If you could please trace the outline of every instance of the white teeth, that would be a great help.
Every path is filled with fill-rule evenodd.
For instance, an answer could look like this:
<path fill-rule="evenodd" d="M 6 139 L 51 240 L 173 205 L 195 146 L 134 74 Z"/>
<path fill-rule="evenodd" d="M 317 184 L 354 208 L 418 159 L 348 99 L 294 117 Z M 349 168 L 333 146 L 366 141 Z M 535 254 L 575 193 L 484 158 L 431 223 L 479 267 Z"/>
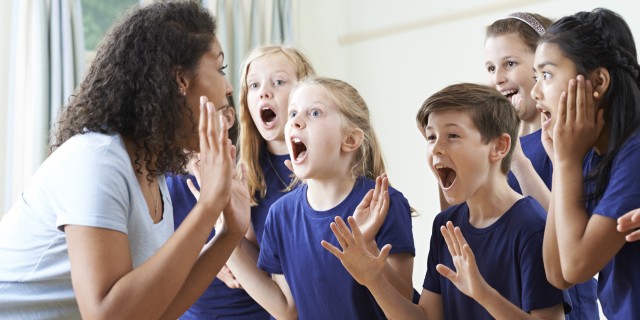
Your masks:
<path fill-rule="evenodd" d="M 301 143 L 301 140 L 298 138 L 294 138 L 293 137 L 292 142 L 297 143 Z"/>
<path fill-rule="evenodd" d="M 437 164 L 433 166 L 437 169 L 440 169 L 447 168 L 447 167 L 441 164 Z"/>
<path fill-rule="evenodd" d="M 519 91 L 515 90 L 512 89 L 510 90 L 501 91 L 501 94 L 505 96 L 508 95 L 513 94 Z"/>

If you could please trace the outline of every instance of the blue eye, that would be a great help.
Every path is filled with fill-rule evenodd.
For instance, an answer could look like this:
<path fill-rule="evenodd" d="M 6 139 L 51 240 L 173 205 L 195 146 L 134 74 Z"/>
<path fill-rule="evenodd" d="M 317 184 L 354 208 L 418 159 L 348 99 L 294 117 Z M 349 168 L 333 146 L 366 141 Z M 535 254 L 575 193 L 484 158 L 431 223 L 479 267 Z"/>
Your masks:
<path fill-rule="evenodd" d="M 281 86 L 279 85 L 284 85 L 285 82 L 282 80 L 277 80 L 273 83 L 276 85 Z"/>
<path fill-rule="evenodd" d="M 248 85 L 248 88 L 254 89 L 257 88 L 258 84 L 257 86 L 257 83 L 252 83 Z"/>
<path fill-rule="evenodd" d="M 289 118 L 293 118 L 297 115 L 297 111 L 290 111 L 289 114 Z"/>
<path fill-rule="evenodd" d="M 314 109 L 309 112 L 309 115 L 313 117 L 318 117 L 322 114 L 320 110 Z"/>

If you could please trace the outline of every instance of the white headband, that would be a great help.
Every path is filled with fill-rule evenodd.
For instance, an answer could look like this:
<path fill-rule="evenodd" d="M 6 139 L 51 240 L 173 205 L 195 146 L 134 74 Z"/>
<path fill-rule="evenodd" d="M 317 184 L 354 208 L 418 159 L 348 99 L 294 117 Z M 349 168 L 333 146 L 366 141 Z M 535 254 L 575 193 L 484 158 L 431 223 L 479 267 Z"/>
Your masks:
<path fill-rule="evenodd" d="M 525 23 L 535 30 L 538 35 L 542 36 L 545 32 L 546 31 L 544 27 L 536 18 L 529 14 L 521 12 L 515 12 L 517 13 L 512 13 L 508 15 L 505 19 L 507 18 L 511 18 L 519 20 Z"/>

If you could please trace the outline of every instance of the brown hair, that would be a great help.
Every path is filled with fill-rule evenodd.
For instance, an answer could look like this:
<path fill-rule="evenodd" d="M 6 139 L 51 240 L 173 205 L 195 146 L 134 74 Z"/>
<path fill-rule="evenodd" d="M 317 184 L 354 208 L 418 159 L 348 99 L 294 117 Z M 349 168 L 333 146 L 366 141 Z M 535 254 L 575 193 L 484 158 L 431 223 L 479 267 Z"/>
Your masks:
<path fill-rule="evenodd" d="M 497 20 L 487 27 L 485 39 L 488 38 L 513 33 L 518 33 L 523 42 L 530 48 L 532 52 L 536 51 L 537 43 L 541 36 L 536 31 L 533 27 L 518 19 L 511 17 L 507 17 L 502 19 Z M 552 20 L 538 14 L 528 13 L 523 13 L 534 18 L 543 26 L 545 30 L 552 24 Z"/>
<path fill-rule="evenodd" d="M 468 83 L 461 83 L 448 86 L 434 94 L 425 100 L 417 114 L 416 119 L 421 130 L 427 126 L 429 115 L 437 111 L 454 109 L 463 110 L 468 114 L 480 133 L 482 140 L 485 144 L 505 133 L 509 134 L 511 138 L 511 147 L 506 156 L 502 159 L 501 168 L 502 172 L 506 174 L 510 168 L 512 153 L 516 142 L 519 120 L 516 113 L 509 100 L 493 88 L 483 85 Z"/>

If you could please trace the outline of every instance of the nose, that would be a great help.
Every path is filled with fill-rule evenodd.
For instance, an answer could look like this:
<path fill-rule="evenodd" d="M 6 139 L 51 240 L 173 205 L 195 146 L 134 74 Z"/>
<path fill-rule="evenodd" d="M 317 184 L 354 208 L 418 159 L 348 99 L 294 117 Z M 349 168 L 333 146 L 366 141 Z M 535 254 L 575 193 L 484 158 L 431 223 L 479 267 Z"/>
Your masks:
<path fill-rule="evenodd" d="M 272 98 L 273 96 L 267 85 L 262 85 L 260 88 L 260 90 L 259 94 L 261 99 L 265 99 Z"/>
<path fill-rule="evenodd" d="M 491 76 L 491 82 L 495 85 L 499 85 L 505 83 L 507 80 L 506 74 L 502 67 L 496 67 L 495 71 L 494 72 Z"/>
<path fill-rule="evenodd" d="M 536 101 L 539 101 L 541 97 L 541 92 L 539 86 L 539 82 L 537 81 L 535 82 L 530 94 L 532 98 Z"/>
<path fill-rule="evenodd" d="M 443 142 L 438 138 L 436 138 L 430 145 L 430 147 L 428 151 L 433 155 L 443 155 L 445 150 L 443 144 Z"/>
<path fill-rule="evenodd" d="M 225 95 L 228 97 L 232 95 L 233 93 L 233 88 L 227 78 L 225 76 Z"/>
<path fill-rule="evenodd" d="M 297 129 L 301 129 L 305 127 L 305 124 L 303 120 L 299 115 L 295 115 L 295 116 L 289 118 L 289 122 L 291 127 Z"/>

